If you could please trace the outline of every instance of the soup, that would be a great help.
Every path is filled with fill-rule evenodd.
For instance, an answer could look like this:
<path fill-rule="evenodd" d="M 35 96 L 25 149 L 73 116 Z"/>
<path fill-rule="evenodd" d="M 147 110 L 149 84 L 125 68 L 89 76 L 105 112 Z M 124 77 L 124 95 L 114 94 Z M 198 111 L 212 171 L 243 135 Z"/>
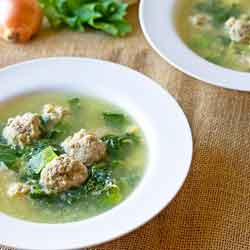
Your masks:
<path fill-rule="evenodd" d="M 82 97 L 60 93 L 33 93 L 29 95 L 18 96 L 0 104 L 1 137 L 0 148 L 0 211 L 9 215 L 26 220 L 43 223 L 62 223 L 82 220 L 100 214 L 122 202 L 135 188 L 141 179 L 145 170 L 147 151 L 142 132 L 134 120 L 121 109 L 105 101 L 89 97 Z"/>
<path fill-rule="evenodd" d="M 184 42 L 196 53 L 205 59 L 215 64 L 238 71 L 250 72 L 250 2 L 247 0 L 188 0 L 190 1 L 181 0 L 177 10 L 176 20 L 177 22 L 177 29 Z"/>

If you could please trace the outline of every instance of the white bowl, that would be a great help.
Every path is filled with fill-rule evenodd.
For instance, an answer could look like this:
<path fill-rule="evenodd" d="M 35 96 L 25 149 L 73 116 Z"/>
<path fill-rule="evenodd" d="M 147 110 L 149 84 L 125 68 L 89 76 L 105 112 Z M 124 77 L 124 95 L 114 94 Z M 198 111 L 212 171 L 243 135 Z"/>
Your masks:
<path fill-rule="evenodd" d="M 118 237 L 137 228 L 145 223 L 161 211 L 174 197 L 186 178 L 190 166 L 192 155 L 192 138 L 190 128 L 184 114 L 176 102 L 170 95 L 154 82 L 141 74 L 122 66 L 100 60 L 73 58 L 52 58 L 31 61 L 9 67 L 0 71 L 1 86 L 0 90 L 0 101 L 4 101 L 6 98 L 33 90 L 54 89 L 69 91 L 76 91 L 80 94 L 100 97 L 110 101 L 123 108 L 134 117 L 144 131 L 149 148 L 149 159 L 145 176 L 133 193 L 122 203 L 116 207 L 98 216 L 78 222 L 62 224 L 40 224 L 19 220 L 0 213 L 0 244 L 27 250 L 77 249 L 83 247 L 96 245 Z"/>
<path fill-rule="evenodd" d="M 227 69 L 209 62 L 196 54 L 190 49 L 186 45 L 182 40 L 177 33 L 174 18 L 176 11 L 176 5 L 178 1 L 186 1 L 184 0 L 140 0 L 140 22 L 144 33 L 148 41 L 155 50 L 168 62 L 183 72 L 196 78 L 214 85 L 230 89 L 245 91 L 250 91 L 250 73 L 234 71 L 234 70 Z"/>

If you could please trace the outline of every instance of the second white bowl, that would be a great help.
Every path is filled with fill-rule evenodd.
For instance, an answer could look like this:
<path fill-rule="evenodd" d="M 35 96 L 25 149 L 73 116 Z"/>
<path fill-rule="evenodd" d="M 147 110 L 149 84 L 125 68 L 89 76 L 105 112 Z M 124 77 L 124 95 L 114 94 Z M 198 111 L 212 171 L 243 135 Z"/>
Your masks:
<path fill-rule="evenodd" d="M 151 46 L 168 62 L 178 69 L 189 75 L 206 82 L 214 85 L 230 89 L 245 91 L 250 91 L 250 73 L 240 72 L 221 67 L 207 61 L 196 54 L 187 47 L 177 33 L 175 23 L 175 12 L 178 1 L 186 1 L 184 0 L 157 0 L 157 5 L 155 0 L 140 0 L 140 22 L 144 33 Z"/>

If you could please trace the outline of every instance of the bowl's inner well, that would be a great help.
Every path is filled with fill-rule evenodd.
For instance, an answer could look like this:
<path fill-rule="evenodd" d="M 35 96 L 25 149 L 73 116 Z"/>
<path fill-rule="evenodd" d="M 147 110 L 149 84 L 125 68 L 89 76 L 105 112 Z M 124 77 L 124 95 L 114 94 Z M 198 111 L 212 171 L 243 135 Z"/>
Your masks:
<path fill-rule="evenodd" d="M 216 0 L 212 1 L 208 0 L 192 0 L 188 1 L 182 0 L 178 0 L 175 16 L 175 21 L 178 33 L 186 45 L 201 57 L 217 65 L 238 71 L 250 72 L 250 54 L 249 45 L 250 35 L 249 31 L 250 27 L 250 2 L 247 0 Z"/>
<path fill-rule="evenodd" d="M 30 112 L 36 113 L 40 115 L 43 105 L 50 103 L 67 107 L 71 113 L 66 119 L 50 132 L 52 133 L 51 138 L 44 138 L 38 142 L 59 146 L 64 139 L 83 128 L 90 132 L 95 133 L 100 139 L 110 134 L 109 140 L 105 140 L 108 150 L 107 158 L 96 164 L 89 167 L 89 179 L 79 188 L 74 188 L 59 195 L 45 195 L 40 193 L 10 196 L 8 194 L 9 187 L 14 183 L 29 183 L 33 181 L 39 185 L 39 175 L 31 176 L 27 172 L 26 166 L 29 162 L 37 153 L 29 153 L 29 161 L 25 159 L 25 164 L 19 162 L 15 167 L 8 166 L 8 163 L 3 164 L 10 168 L 0 167 L 0 211 L 12 216 L 26 220 L 43 223 L 60 223 L 76 221 L 88 218 L 99 214 L 115 206 L 124 200 L 134 190 L 144 173 L 147 156 L 147 152 L 143 134 L 139 126 L 128 114 L 118 107 L 106 101 L 97 98 L 82 96 L 60 92 L 53 92 L 35 92 L 11 98 L 0 103 L 0 121 L 3 128 L 10 117 Z M 2 138 L 2 146 L 6 147 L 6 141 Z M 133 137 L 135 133 L 139 140 L 135 142 Z M 0 154 L 0 161 L 4 161 L 4 155 Z M 120 145 L 114 145 L 112 149 L 112 143 L 117 143 Z M 20 155 L 18 161 L 22 160 Z M 34 146 L 37 152 L 37 146 Z"/>

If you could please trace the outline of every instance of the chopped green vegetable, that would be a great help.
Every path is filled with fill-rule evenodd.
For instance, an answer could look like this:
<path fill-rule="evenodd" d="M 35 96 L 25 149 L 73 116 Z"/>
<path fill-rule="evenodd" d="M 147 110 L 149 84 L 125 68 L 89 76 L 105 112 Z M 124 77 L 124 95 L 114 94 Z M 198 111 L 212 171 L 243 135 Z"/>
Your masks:
<path fill-rule="evenodd" d="M 84 191 L 87 193 L 91 193 L 93 195 L 99 195 L 106 191 L 107 191 L 114 186 L 115 186 L 115 184 L 112 177 L 112 173 L 110 169 L 109 170 L 106 166 L 102 167 L 98 166 L 93 166 L 91 169 L 90 177 L 88 181 L 84 187 Z"/>
<path fill-rule="evenodd" d="M 60 137 L 64 132 L 61 128 L 61 123 L 55 126 L 55 127 L 48 131 L 45 137 L 47 139 L 54 139 Z"/>
<path fill-rule="evenodd" d="M 68 100 L 68 104 L 70 109 L 71 114 L 73 114 L 73 118 L 75 118 L 77 115 L 78 117 L 78 115 L 81 110 L 81 103 L 80 99 L 76 97 L 77 98 L 72 98 Z"/>
<path fill-rule="evenodd" d="M 132 31 L 131 25 L 125 20 L 125 17 L 128 5 L 122 1 L 112 0 L 39 0 L 41 6 L 51 25 L 55 28 L 66 26 L 73 30 L 84 31 L 86 27 L 90 27 L 99 30 L 101 30 L 114 36 L 122 36 Z"/>
<path fill-rule="evenodd" d="M 77 98 L 72 98 L 68 100 L 68 103 L 70 107 L 71 111 L 76 111 L 80 110 L 81 106 L 80 101 L 80 99 L 76 97 Z"/>
<path fill-rule="evenodd" d="M 29 194 L 32 199 L 48 198 L 49 197 L 48 194 L 46 194 L 41 186 L 38 182 L 39 181 L 32 181 L 29 183 L 31 187 L 30 194 Z"/>
<path fill-rule="evenodd" d="M 231 43 L 232 42 L 230 38 L 222 35 L 218 37 L 218 38 L 219 41 L 217 41 L 221 43 L 225 46 L 229 46 Z"/>
<path fill-rule="evenodd" d="M 225 23 L 229 18 L 233 16 L 235 17 L 239 17 L 241 13 L 240 10 L 239 5 L 237 4 L 233 4 L 228 6 L 224 4 L 221 0 L 206 0 L 208 1 L 200 2 L 194 5 L 194 9 L 200 12 L 206 13 L 212 16 L 214 24 L 215 25 L 221 25 Z"/>
<path fill-rule="evenodd" d="M 108 154 L 114 159 L 122 159 L 127 156 L 132 146 L 140 142 L 140 137 L 135 133 L 127 133 L 125 134 L 120 136 L 114 135 L 107 135 L 102 138 L 102 140 L 107 146 Z"/>
<path fill-rule="evenodd" d="M 4 144 L 0 144 L 0 162 L 3 162 L 7 167 L 11 169 L 16 170 L 17 166 L 17 163 L 19 158 L 19 154 L 18 150 L 15 149 L 10 147 L 9 145 Z"/>
<path fill-rule="evenodd" d="M 215 40 L 214 36 L 208 35 L 210 34 L 202 33 L 198 33 L 200 34 L 196 34 L 192 35 L 191 39 L 188 45 L 192 48 L 201 49 L 207 49 L 214 44 L 214 40 Z"/>
<path fill-rule="evenodd" d="M 106 191 L 105 195 L 102 196 L 102 200 L 100 201 L 99 206 L 102 206 L 106 208 L 110 208 L 119 203 L 122 201 L 122 195 L 120 189 L 117 185 L 110 187 L 108 191 Z"/>
<path fill-rule="evenodd" d="M 57 157 L 57 156 L 54 151 L 52 147 L 51 146 L 44 149 L 44 150 L 39 153 L 35 155 L 30 159 L 28 163 L 28 167 L 36 174 L 39 174 L 46 165 L 51 161 Z"/>
<path fill-rule="evenodd" d="M 218 37 L 216 35 L 207 33 L 205 32 L 200 32 L 202 33 L 197 33 L 193 34 L 191 39 L 189 43 L 188 44 L 192 49 L 196 49 L 203 58 L 218 65 L 223 65 L 226 51 L 225 44 L 229 42 L 229 45 L 231 41 L 227 39 L 227 37 L 222 36 L 222 35 Z"/>
<path fill-rule="evenodd" d="M 121 160 L 113 160 L 109 162 L 110 166 L 113 168 L 124 167 L 124 162 Z"/>
<path fill-rule="evenodd" d="M 107 126 L 115 128 L 121 128 L 127 123 L 127 119 L 126 119 L 125 115 L 118 113 L 104 112 L 103 115 L 103 117 Z"/>

